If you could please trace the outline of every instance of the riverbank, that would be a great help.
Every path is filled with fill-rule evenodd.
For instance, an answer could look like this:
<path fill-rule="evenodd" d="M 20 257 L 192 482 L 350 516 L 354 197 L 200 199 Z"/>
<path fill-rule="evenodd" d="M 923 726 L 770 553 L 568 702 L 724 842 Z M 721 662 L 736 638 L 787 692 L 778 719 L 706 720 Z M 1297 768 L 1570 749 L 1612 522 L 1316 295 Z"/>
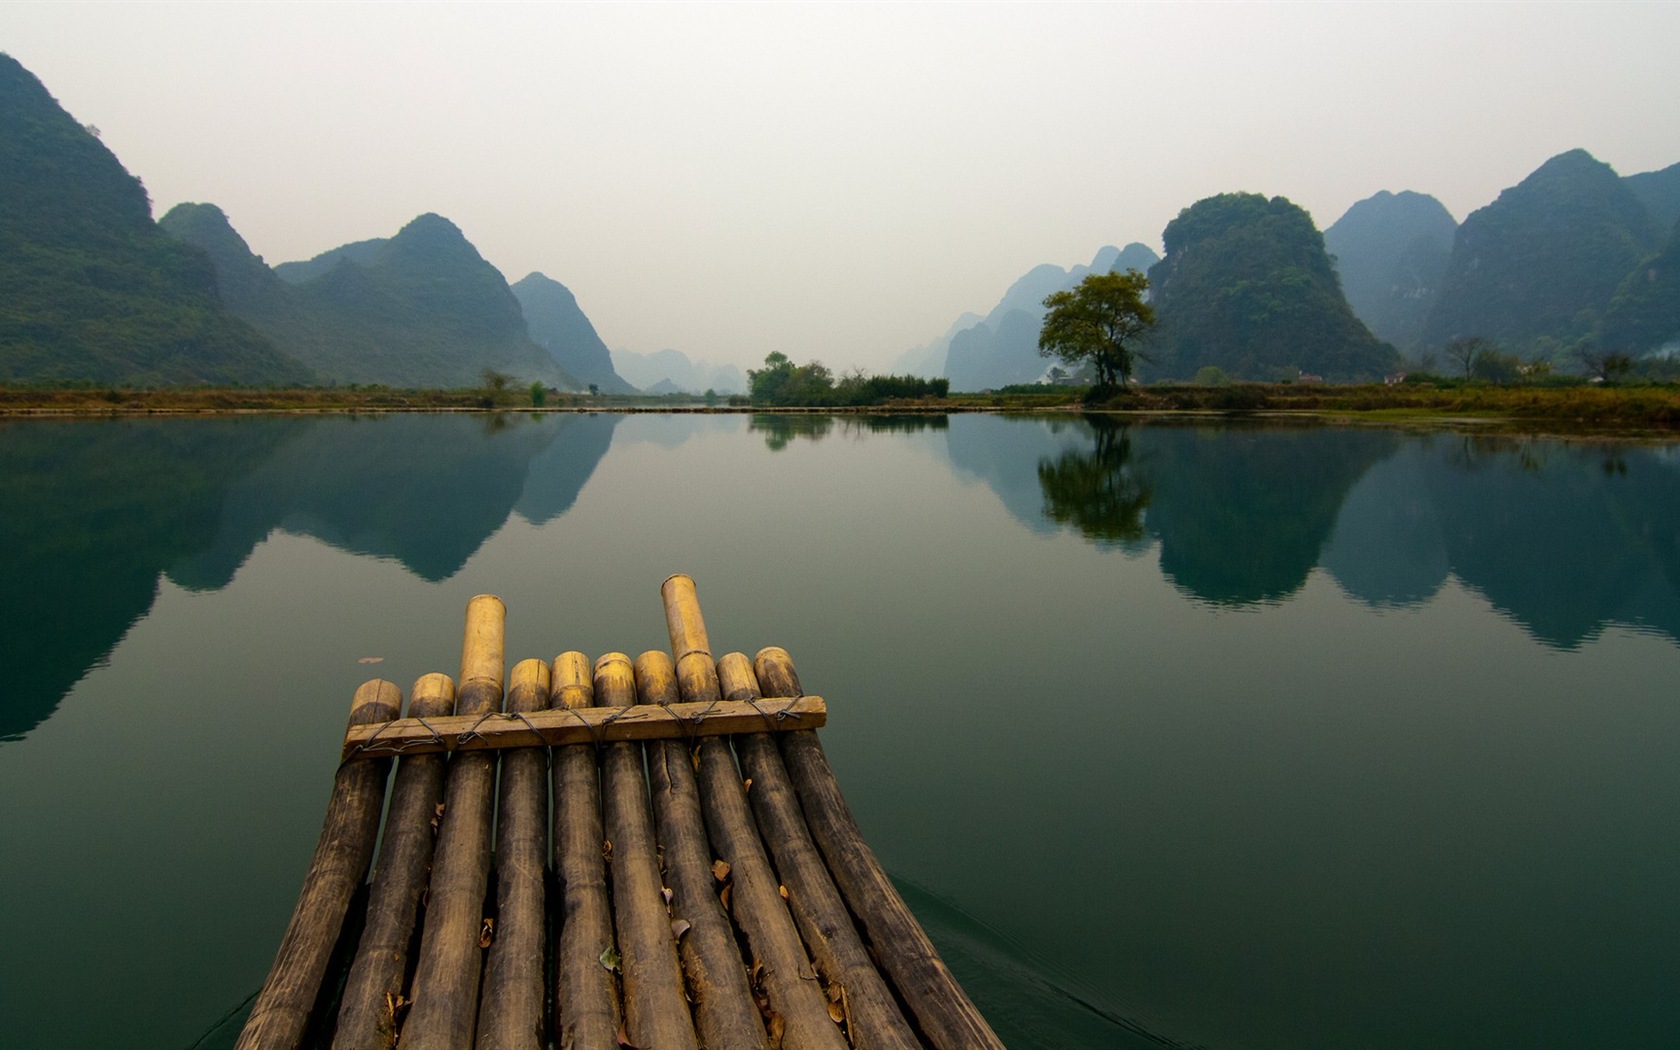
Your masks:
<path fill-rule="evenodd" d="M 1130 415 L 1208 415 L 1224 417 L 1297 418 L 1394 425 L 1472 425 L 1480 428 L 1680 434 L 1680 386 L 1626 386 L 1512 387 L 1485 385 L 1342 386 L 1277 384 L 1240 384 L 1222 387 L 1168 386 L 1133 388 L 1096 407 L 1082 404 L 1077 389 L 958 395 L 864 408 L 775 408 L 748 405 L 742 398 L 643 397 L 548 394 L 541 405 L 507 396 L 493 398 L 477 390 L 170 388 L 144 390 L 0 388 L 0 417 L 99 417 L 262 413 L 412 412 L 416 411 L 651 412 L 943 413 L 977 411 L 1099 411 Z"/>

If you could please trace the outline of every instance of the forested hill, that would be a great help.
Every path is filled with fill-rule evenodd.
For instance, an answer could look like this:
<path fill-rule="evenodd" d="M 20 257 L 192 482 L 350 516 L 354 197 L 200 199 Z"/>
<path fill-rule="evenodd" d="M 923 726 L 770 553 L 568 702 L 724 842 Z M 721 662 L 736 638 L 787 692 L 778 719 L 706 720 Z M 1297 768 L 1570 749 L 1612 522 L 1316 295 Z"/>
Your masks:
<path fill-rule="evenodd" d="M 571 390 L 584 386 L 528 337 L 521 308 L 500 272 L 483 259 L 455 225 L 434 213 L 417 217 L 392 238 L 359 242 L 329 251 L 309 262 L 270 269 L 254 255 L 220 210 L 209 204 L 179 205 L 161 220 L 165 230 L 206 251 L 215 263 L 231 309 L 283 349 L 311 366 L 326 381 L 413 387 L 458 387 L 478 385 L 486 368 L 511 376 L 521 385 L 534 381 Z M 296 280 L 282 280 L 282 269 Z"/>
<path fill-rule="evenodd" d="M 1492 203 L 1468 215 L 1458 232 L 1441 293 L 1426 329 L 1425 342 L 1437 347 L 1460 335 L 1491 338 L 1524 355 L 1552 355 L 1590 338 L 1625 277 L 1660 247 L 1664 235 L 1637 193 L 1608 166 L 1579 148 L 1554 157 Z"/>
<path fill-rule="evenodd" d="M 215 272 L 204 254 L 165 235 L 153 221 L 145 189 L 95 137 L 60 107 L 37 78 L 9 56 L 0 54 L 0 327 L 0 381 L 49 381 L 84 380 L 107 384 L 290 384 L 312 379 L 308 368 L 284 355 L 249 326 L 229 314 L 218 297 Z"/>
<path fill-rule="evenodd" d="M 512 291 L 521 306 L 530 338 L 548 352 L 559 366 L 585 384 L 594 384 L 602 393 L 633 394 L 637 390 L 615 371 L 609 350 L 569 289 L 540 272 L 534 272 L 512 285 Z"/>
<path fill-rule="evenodd" d="M 1283 380 L 1303 372 L 1334 380 L 1376 379 L 1398 367 L 1400 358 L 1393 347 L 1379 342 L 1349 308 L 1319 232 L 1306 212 L 1283 197 L 1230 193 L 1204 199 L 1181 212 L 1164 230 L 1165 258 L 1148 272 L 1159 323 L 1145 350 L 1155 361 L 1141 370 L 1149 377 L 1191 378 L 1202 368 L 1212 366 L 1235 378 Z"/>
<path fill-rule="evenodd" d="M 1384 191 L 1358 202 L 1323 233 L 1325 247 L 1332 256 L 1350 307 L 1377 337 L 1405 351 L 1417 349 L 1446 270 L 1458 224 L 1444 206 L 1432 196 L 1409 191 L 1395 193 Z"/>

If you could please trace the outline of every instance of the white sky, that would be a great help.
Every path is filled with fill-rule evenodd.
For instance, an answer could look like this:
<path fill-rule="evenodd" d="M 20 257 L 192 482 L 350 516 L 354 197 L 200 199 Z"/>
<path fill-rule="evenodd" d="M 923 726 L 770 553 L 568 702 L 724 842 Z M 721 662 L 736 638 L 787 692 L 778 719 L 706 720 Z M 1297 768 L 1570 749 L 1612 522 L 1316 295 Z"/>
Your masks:
<path fill-rule="evenodd" d="M 1211 193 L 1242 190 L 1290 197 L 1327 227 L 1352 203 L 1381 189 L 1432 192 L 1460 219 L 1557 153 L 1582 146 L 1626 175 L 1680 162 L 1680 3 L 816 4 L 48 4 L 0 2 L 0 48 L 22 62 L 148 186 L 158 215 L 180 201 L 214 202 L 269 263 L 300 259 L 352 240 L 389 235 L 425 210 L 448 216 L 511 282 L 537 269 L 569 286 L 610 346 L 647 352 L 666 347 L 746 368 L 774 349 L 839 367 L 886 367 L 901 350 L 937 337 L 962 310 L 985 313 L 1015 278 L 1037 263 L 1086 263 L 1102 244 L 1142 240 L 1159 250 L 1161 229 L 1182 208 Z"/>

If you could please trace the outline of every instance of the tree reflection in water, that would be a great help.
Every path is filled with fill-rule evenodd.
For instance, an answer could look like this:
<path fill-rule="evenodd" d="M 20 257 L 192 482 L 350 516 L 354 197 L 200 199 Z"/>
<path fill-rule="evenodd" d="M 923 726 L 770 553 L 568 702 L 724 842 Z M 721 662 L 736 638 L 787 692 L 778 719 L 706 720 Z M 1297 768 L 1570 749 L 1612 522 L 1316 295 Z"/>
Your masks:
<path fill-rule="evenodd" d="M 1054 522 L 1072 527 L 1101 546 L 1128 547 L 1145 541 L 1144 512 L 1151 502 L 1152 489 L 1129 465 L 1133 449 L 1128 426 L 1105 416 L 1086 416 L 1085 421 L 1092 431 L 1093 447 L 1089 453 L 1067 449 L 1054 460 L 1043 458 L 1036 469 L 1044 498 L 1044 515 Z"/>

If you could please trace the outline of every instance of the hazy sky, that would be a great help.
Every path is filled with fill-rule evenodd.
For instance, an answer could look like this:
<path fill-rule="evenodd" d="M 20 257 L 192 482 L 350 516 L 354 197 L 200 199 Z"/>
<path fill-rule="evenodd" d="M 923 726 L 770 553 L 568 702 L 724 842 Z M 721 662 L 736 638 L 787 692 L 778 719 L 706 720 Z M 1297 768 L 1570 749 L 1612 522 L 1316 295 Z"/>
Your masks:
<path fill-rule="evenodd" d="M 1158 242 L 1164 225 L 1182 208 L 1211 193 L 1241 190 L 1288 196 L 1327 227 L 1352 203 L 1381 189 L 1432 192 L 1460 219 L 1557 153 L 1582 146 L 1626 175 L 1680 162 L 1680 3 L 904 4 L 42 4 L 0 3 L 0 48 L 23 63 L 147 185 L 158 215 L 180 201 L 214 202 L 269 263 L 305 258 L 348 241 L 389 235 L 425 210 L 447 215 L 511 282 L 536 269 L 570 286 L 610 347 L 647 351 L 668 347 L 746 367 L 774 349 L 832 365 L 886 367 L 900 351 L 938 336 L 962 310 L 988 311 L 1012 280 L 1038 262 L 1085 263 L 1103 243 Z"/>

